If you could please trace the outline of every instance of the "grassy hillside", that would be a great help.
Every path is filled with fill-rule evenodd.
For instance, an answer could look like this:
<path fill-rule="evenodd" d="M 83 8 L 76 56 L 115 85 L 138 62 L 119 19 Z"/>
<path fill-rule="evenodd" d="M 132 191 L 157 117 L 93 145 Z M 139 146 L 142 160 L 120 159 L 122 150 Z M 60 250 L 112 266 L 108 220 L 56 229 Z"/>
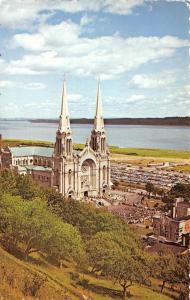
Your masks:
<path fill-rule="evenodd" d="M 187 295 L 187 256 L 178 258 L 168 254 L 156 255 L 149 255 L 145 250 L 138 236 L 133 229 L 117 217 L 110 213 L 104 208 L 96 208 L 92 205 L 72 199 L 66 199 L 54 189 L 46 188 L 36 184 L 30 176 L 19 175 L 9 170 L 1 170 L 0 176 L 0 298 L 6 300 L 28 299 L 67 300 L 82 300 L 125 299 L 130 296 L 130 299 L 156 299 L 173 299 L 181 294 Z M 176 287 L 171 288 L 171 281 L 167 276 L 168 272 L 172 272 L 173 283 Z M 161 283 L 164 289 L 160 294 Z M 175 295 L 173 288 L 177 291 Z"/>
<path fill-rule="evenodd" d="M 62 270 L 49 262 L 47 258 L 42 255 L 33 255 L 28 262 L 23 261 L 8 253 L 0 247 L 0 296 L 5 297 L 2 299 L 11 300 L 16 300 L 24 298 L 26 300 L 36 299 L 36 297 L 26 295 L 24 287 L 27 281 L 31 282 L 31 278 L 38 276 L 44 278 L 44 284 L 39 289 L 37 296 L 40 299 L 46 300 L 50 299 L 63 300 L 92 299 L 96 300 L 111 299 L 121 299 L 120 294 L 120 288 L 116 283 L 116 285 L 111 281 L 97 278 L 89 274 L 84 274 L 80 272 L 74 264 L 65 261 Z M 175 295 L 166 289 L 164 294 L 160 294 L 158 291 L 157 281 L 151 288 L 134 284 L 129 290 L 131 294 L 130 299 L 135 300 L 161 300 L 159 299 L 167 300 L 171 299 Z M 78 274 L 80 278 L 80 282 L 76 282 L 70 274 Z M 31 286 L 27 285 L 27 290 L 32 287 L 32 283 Z"/>
<path fill-rule="evenodd" d="M 189 159 L 190 157 L 190 151 L 174 150 L 164 149 L 160 149 L 132 148 L 121 148 L 113 146 L 111 146 L 110 149 L 112 154 L 121 154 L 130 156 L 145 157 L 164 158 L 184 159 Z"/>
<path fill-rule="evenodd" d="M 175 150 L 163 149 L 158 149 L 138 148 L 122 148 L 115 146 L 110 146 L 110 149 L 111 153 L 115 155 L 118 154 L 133 157 L 131 156 L 140 157 L 144 157 L 163 158 L 184 159 L 190 159 L 190 151 Z M 3 139 L 2 143 L 4 147 L 5 146 L 9 145 L 10 146 L 27 145 L 32 146 L 36 145 L 41 146 L 53 146 L 53 142 L 43 141 L 22 140 L 12 139 Z M 75 144 L 75 149 L 83 149 L 84 145 L 82 144 Z"/>

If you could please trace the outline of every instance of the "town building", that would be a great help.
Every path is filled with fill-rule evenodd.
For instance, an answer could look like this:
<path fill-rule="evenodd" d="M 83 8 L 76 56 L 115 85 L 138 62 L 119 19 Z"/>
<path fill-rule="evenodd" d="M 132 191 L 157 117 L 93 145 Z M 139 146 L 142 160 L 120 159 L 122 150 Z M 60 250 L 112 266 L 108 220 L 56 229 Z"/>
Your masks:
<path fill-rule="evenodd" d="M 102 104 L 100 86 L 100 81 L 98 84 L 98 88 L 96 106 L 96 111 L 94 121 L 94 125 L 89 139 L 87 139 L 84 149 L 81 151 L 74 150 L 72 134 L 68 109 L 66 85 L 66 81 L 64 79 L 61 107 L 61 111 L 59 119 L 59 123 L 55 139 L 55 144 L 54 148 L 50 147 L 34 146 L 25 146 L 1 148 L 0 157 L 0 163 L 1 169 L 8 168 L 16 171 L 21 174 L 30 174 L 34 180 L 45 186 L 54 188 L 66 197 L 72 197 L 76 199 L 80 199 L 84 197 L 101 197 L 105 194 L 109 194 L 111 181 L 110 180 L 110 155 L 108 147 L 102 111 Z"/>
<path fill-rule="evenodd" d="M 175 202 L 171 213 L 171 216 L 163 215 L 159 216 L 155 215 L 153 218 L 153 232 L 155 236 L 164 241 L 169 242 L 179 243 L 183 245 L 184 246 L 189 247 L 190 245 L 190 238 L 189 240 L 190 234 L 190 204 L 189 202 L 185 202 L 182 198 L 178 198 Z"/>

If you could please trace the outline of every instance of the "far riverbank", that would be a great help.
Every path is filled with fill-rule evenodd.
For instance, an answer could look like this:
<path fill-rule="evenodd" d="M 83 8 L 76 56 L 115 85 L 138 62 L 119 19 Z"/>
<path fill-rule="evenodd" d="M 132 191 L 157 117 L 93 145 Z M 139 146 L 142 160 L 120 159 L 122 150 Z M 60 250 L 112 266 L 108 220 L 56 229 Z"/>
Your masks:
<path fill-rule="evenodd" d="M 106 125 L 144 125 L 165 126 L 190 126 L 190 117 L 167 117 L 163 118 L 105 118 L 104 121 Z M 77 119 L 71 119 L 71 123 L 74 124 L 93 124 L 94 120 L 95 119 L 79 118 Z M 31 119 L 30 122 L 35 123 L 58 123 L 58 119 Z"/>

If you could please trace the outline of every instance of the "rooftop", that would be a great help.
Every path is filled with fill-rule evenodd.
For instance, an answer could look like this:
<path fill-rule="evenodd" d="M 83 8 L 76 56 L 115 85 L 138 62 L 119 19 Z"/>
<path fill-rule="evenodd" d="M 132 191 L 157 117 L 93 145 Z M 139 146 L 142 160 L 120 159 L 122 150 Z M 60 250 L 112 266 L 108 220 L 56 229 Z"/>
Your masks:
<path fill-rule="evenodd" d="M 24 171 L 26 172 L 27 170 L 42 171 L 47 171 L 51 172 L 52 170 L 53 169 L 49 167 L 39 166 L 32 165 L 28 166 L 17 166 L 18 170 L 20 171 Z"/>
<path fill-rule="evenodd" d="M 190 220 L 190 215 L 186 216 L 184 216 L 176 218 L 173 220 L 177 221 Z"/>
<path fill-rule="evenodd" d="M 35 146 L 21 146 L 17 147 L 9 147 L 10 150 L 13 156 L 16 157 L 34 156 L 34 155 L 38 156 L 47 157 L 52 157 L 54 150 L 54 148 L 53 147 Z M 76 155 L 81 153 L 81 150 L 74 150 L 74 152 Z"/>
<path fill-rule="evenodd" d="M 10 150 L 13 156 L 32 156 L 36 155 L 37 156 L 52 157 L 54 150 L 55 149 L 51 147 L 33 146 L 22 146 L 18 147 L 9 147 Z"/>
<path fill-rule="evenodd" d="M 33 166 L 26 166 L 27 171 L 28 170 L 41 171 L 52 171 L 52 168 L 51 167 L 39 166 L 31 165 Z"/>

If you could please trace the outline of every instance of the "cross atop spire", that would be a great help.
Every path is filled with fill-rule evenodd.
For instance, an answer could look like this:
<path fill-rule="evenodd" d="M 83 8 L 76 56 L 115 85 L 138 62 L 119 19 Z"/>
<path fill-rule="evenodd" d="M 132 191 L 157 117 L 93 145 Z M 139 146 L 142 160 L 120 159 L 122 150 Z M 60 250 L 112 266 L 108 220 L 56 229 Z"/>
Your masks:
<path fill-rule="evenodd" d="M 70 122 L 68 110 L 67 96 L 66 85 L 66 81 L 64 77 L 63 88 L 62 97 L 61 110 L 61 111 L 59 119 L 59 125 L 58 129 L 62 132 L 66 132 L 70 131 Z"/>
<path fill-rule="evenodd" d="M 102 101 L 101 97 L 100 82 L 100 78 L 98 81 L 97 101 L 96 104 L 96 112 L 94 120 L 94 128 L 96 131 L 100 131 L 101 132 L 104 128 L 104 123 L 102 109 Z"/>

